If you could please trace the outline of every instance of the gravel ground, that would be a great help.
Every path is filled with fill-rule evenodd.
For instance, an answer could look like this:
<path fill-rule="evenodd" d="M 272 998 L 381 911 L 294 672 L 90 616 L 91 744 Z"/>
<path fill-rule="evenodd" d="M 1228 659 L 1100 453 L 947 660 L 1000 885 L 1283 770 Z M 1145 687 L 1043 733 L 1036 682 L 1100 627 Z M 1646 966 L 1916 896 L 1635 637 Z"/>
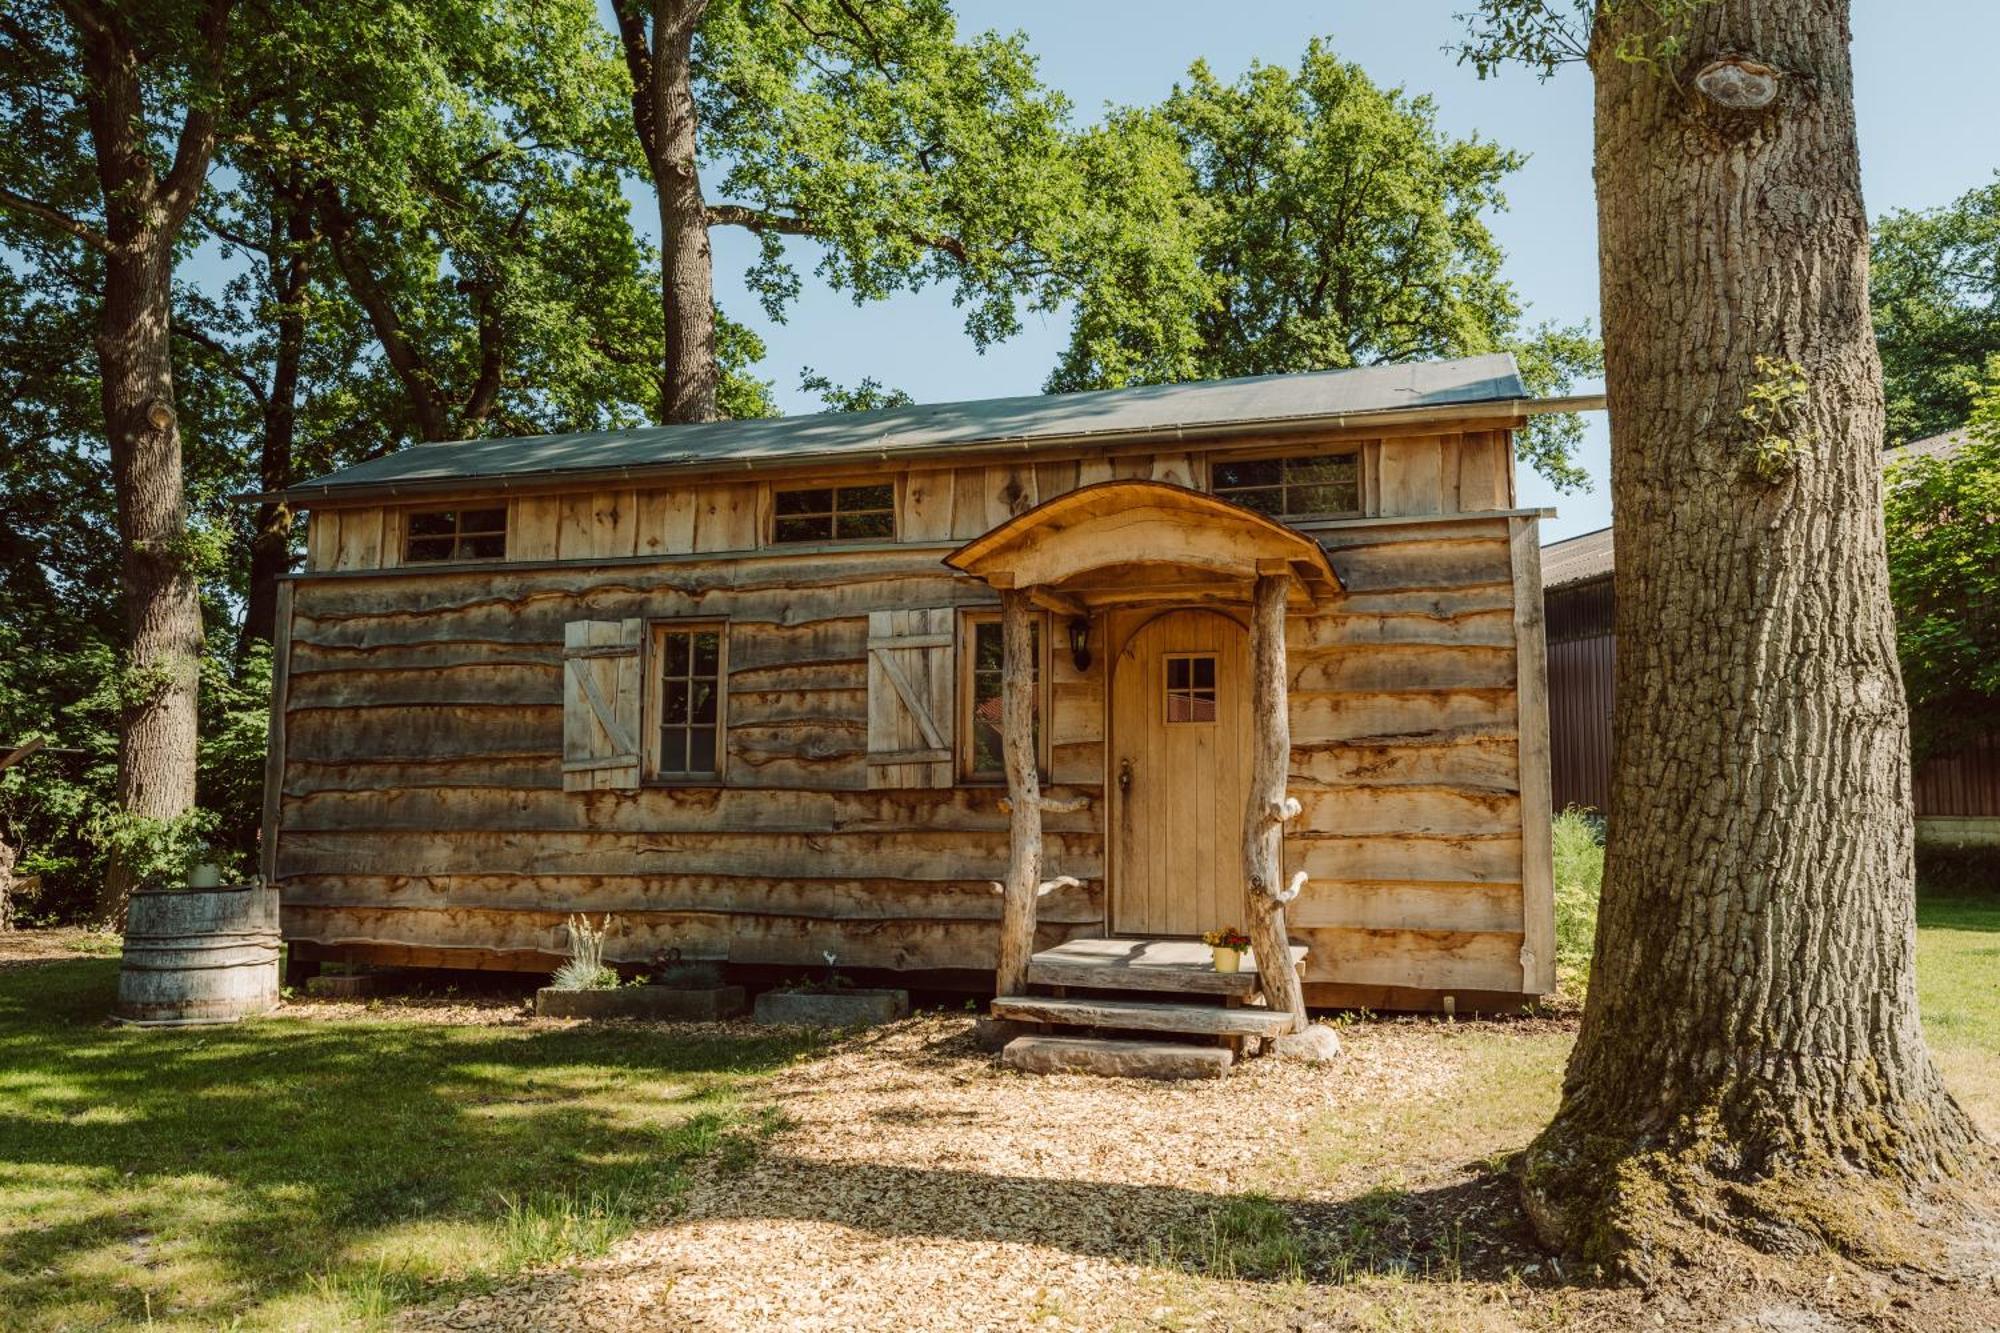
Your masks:
<path fill-rule="evenodd" d="M 1484 1024 L 1376 1023 L 1348 1027 L 1341 1061 L 1312 1068 L 1255 1060 L 1226 1081 L 1178 1084 L 1006 1073 L 970 1042 L 966 1019 L 925 1016 L 839 1044 L 777 1076 L 767 1093 L 783 1124 L 748 1168 L 704 1173 L 673 1218 L 633 1236 L 602 1258 L 539 1273 L 447 1308 L 416 1310 L 409 1328 L 819 1330 L 1250 1328 L 1625 1329 L 1639 1327 L 1816 1331 L 1852 1328 L 1963 1329 L 2000 1327 L 1995 1291 L 1963 1293 L 1859 1279 L 1851 1272 L 1795 1261 L 1653 1296 L 1569 1282 L 1527 1243 L 1508 1180 L 1446 1135 L 1409 1159 L 1327 1170 L 1307 1160 L 1308 1127 L 1401 1104 L 1419 1108 L 1449 1091 L 1467 1031 L 1544 1033 L 1567 1023 Z M 1378 1237 L 1361 1268 L 1327 1272 L 1315 1250 L 1301 1273 L 1230 1278 L 1201 1249 L 1219 1211 L 1246 1193 L 1304 1237 Z"/>

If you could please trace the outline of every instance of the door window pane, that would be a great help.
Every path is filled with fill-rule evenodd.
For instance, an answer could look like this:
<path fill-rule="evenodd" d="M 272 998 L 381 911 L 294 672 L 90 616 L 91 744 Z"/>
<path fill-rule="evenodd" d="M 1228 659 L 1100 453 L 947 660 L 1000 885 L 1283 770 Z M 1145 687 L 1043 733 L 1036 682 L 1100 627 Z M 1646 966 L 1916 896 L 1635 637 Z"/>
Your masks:
<path fill-rule="evenodd" d="M 1214 655 L 1178 655 L 1165 658 L 1165 718 L 1168 723 L 1211 723 L 1217 721 L 1217 690 L 1216 659 Z"/>

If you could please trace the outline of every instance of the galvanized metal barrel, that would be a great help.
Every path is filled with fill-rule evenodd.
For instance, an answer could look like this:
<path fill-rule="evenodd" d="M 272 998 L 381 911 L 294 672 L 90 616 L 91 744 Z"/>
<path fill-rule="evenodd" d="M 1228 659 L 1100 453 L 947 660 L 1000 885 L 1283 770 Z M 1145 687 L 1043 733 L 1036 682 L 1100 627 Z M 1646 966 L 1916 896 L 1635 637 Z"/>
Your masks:
<path fill-rule="evenodd" d="M 279 996 L 279 897 L 274 888 L 249 885 L 221 888 L 135 891 L 129 902 L 115 1017 L 127 1023 L 144 1026 L 179 1026 L 230 1022 L 276 1008 Z"/>

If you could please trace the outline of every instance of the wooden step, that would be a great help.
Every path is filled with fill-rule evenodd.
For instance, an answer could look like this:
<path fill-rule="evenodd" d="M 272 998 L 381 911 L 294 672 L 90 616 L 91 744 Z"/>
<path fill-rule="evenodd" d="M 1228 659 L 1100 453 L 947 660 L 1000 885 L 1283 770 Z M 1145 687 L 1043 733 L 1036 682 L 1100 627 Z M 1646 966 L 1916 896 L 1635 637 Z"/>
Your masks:
<path fill-rule="evenodd" d="M 1214 971 L 1209 948 L 1199 942 L 1178 940 L 1117 939 L 1077 939 L 1033 955 L 1026 978 L 1034 985 L 1238 996 L 1255 994 L 1257 979 L 1253 966 L 1233 974 Z M 1306 946 L 1294 945 L 1291 950 L 1295 967 L 1306 958 Z"/>
<path fill-rule="evenodd" d="M 1212 1037 L 1280 1035 L 1290 1030 L 1293 1016 L 1259 1008 L 1240 1008 L 1130 1000 L 1099 1000 L 1028 995 L 995 998 L 990 1009 L 993 1016 L 1018 1021 L 1120 1030 L 1153 1031 Z"/>
<path fill-rule="evenodd" d="M 1016 1038 L 1002 1050 L 1003 1066 L 1030 1073 L 1085 1073 L 1103 1076 L 1162 1079 L 1215 1078 L 1226 1076 L 1234 1060 L 1230 1049 L 1220 1046 L 1198 1046 L 1167 1042 L 1029 1035 Z"/>

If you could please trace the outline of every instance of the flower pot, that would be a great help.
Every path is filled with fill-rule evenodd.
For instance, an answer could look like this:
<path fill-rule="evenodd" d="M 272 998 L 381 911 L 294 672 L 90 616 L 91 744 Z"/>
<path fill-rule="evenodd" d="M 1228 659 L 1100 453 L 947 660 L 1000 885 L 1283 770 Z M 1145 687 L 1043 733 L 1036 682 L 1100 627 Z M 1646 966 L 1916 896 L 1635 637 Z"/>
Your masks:
<path fill-rule="evenodd" d="M 1219 973 L 1235 973 L 1239 971 L 1242 955 L 1240 950 L 1213 945 L 1212 950 L 1214 970 Z"/>

